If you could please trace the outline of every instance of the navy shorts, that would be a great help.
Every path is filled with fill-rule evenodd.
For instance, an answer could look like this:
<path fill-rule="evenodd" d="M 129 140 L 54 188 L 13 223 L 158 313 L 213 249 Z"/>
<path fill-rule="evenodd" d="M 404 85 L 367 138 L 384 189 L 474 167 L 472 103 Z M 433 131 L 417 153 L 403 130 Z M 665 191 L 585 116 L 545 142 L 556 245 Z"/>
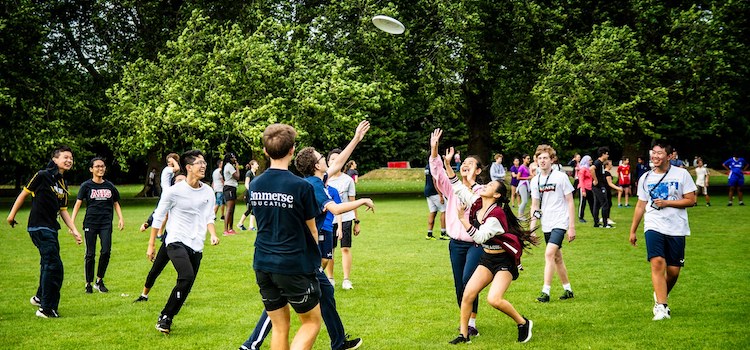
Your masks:
<path fill-rule="evenodd" d="M 319 235 L 319 248 L 323 259 L 333 259 L 333 252 L 334 240 L 332 232 L 320 230 Z"/>
<path fill-rule="evenodd" d="M 313 309 L 318 305 L 320 298 L 320 286 L 315 273 L 307 274 L 287 275 L 255 270 L 256 280 L 259 287 L 263 303 L 267 311 L 274 311 L 283 307 L 289 303 L 297 313 L 306 313 Z"/>
<path fill-rule="evenodd" d="M 733 187 L 740 187 L 744 185 L 744 176 L 730 176 L 728 180 L 728 186 Z"/>
<path fill-rule="evenodd" d="M 646 245 L 647 249 L 648 261 L 655 257 L 663 257 L 666 261 L 667 266 L 684 266 L 685 246 L 685 236 L 673 236 L 665 235 L 653 230 L 646 230 L 645 235 Z"/>
<path fill-rule="evenodd" d="M 560 248 L 562 248 L 562 242 L 563 242 L 566 231 L 566 230 L 556 228 L 549 232 L 544 232 L 544 237 L 547 244 L 551 243 L 555 244 Z"/>

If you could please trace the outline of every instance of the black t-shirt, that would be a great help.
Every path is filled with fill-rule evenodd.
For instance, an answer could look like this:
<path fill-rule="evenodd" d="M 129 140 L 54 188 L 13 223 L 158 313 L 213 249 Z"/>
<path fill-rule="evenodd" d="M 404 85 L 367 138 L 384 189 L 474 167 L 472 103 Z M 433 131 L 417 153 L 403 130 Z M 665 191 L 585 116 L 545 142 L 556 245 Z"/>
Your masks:
<path fill-rule="evenodd" d="M 315 273 L 320 266 L 321 256 L 317 243 L 317 239 L 313 237 L 305 221 L 315 218 L 320 212 L 311 183 L 285 170 L 271 168 L 255 178 L 250 184 L 251 202 L 258 227 L 253 265 L 253 269 L 273 273 L 294 275 Z"/>
<path fill-rule="evenodd" d="M 85 200 L 87 207 L 83 225 L 89 227 L 100 226 L 108 226 L 112 224 L 114 203 L 119 201 L 120 197 L 118 191 L 110 181 L 106 180 L 99 184 L 90 179 L 82 184 L 77 196 L 77 200 Z"/>
<path fill-rule="evenodd" d="M 36 173 L 23 189 L 33 195 L 32 204 L 32 208 L 29 217 L 28 228 L 43 227 L 55 230 L 62 228 L 57 220 L 57 216 L 62 209 L 66 209 L 69 194 L 66 182 L 56 167 L 42 170 Z"/>
<path fill-rule="evenodd" d="M 598 184 L 594 187 L 604 188 L 608 187 L 607 186 L 607 181 L 605 177 L 605 175 L 606 169 L 605 171 L 603 163 L 601 160 L 597 159 L 593 164 L 595 167 L 595 174 Z"/>

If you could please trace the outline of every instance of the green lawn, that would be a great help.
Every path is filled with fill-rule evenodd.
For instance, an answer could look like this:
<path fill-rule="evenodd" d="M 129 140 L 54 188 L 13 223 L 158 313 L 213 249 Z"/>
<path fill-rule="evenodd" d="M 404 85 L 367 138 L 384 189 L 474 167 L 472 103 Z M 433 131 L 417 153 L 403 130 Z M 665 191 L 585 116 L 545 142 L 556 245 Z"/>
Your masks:
<path fill-rule="evenodd" d="M 737 349 L 750 347 L 747 325 L 750 320 L 750 293 L 746 292 L 750 274 L 745 258 L 750 245 L 745 237 L 750 235 L 749 207 L 725 207 L 726 197 L 714 196 L 714 206 L 688 209 L 693 235 L 688 239 L 686 266 L 670 300 L 673 319 L 661 322 L 651 322 L 652 292 L 644 244 L 634 248 L 627 243 L 627 233 L 633 208 L 613 208 L 612 219 L 617 222 L 616 229 L 595 229 L 587 225 L 578 225 L 578 240 L 563 247 L 576 299 L 564 302 L 555 299 L 562 292 L 558 281 L 553 282 L 553 301 L 545 306 L 533 302 L 542 285 L 543 247 L 537 247 L 524 256 L 525 269 L 506 295 L 520 312 L 534 321 L 533 339 L 528 344 L 516 345 L 516 327 L 510 319 L 486 304 L 486 291 L 482 293 L 478 322 L 480 333 L 468 347 L 472 349 L 524 348 L 529 349 L 626 349 L 673 348 Z M 154 199 L 125 201 L 126 230 L 115 233 L 112 259 L 106 279 L 110 294 L 84 294 L 83 260 L 84 246 L 76 246 L 66 230 L 61 231 L 61 249 L 66 271 L 60 308 L 61 319 L 40 319 L 34 316 L 34 308 L 27 302 L 38 284 L 38 254 L 25 231 L 29 205 L 16 217 L 23 227 L 0 226 L 0 235 L 4 244 L 0 257 L 4 265 L 0 273 L 0 348 L 27 349 L 51 348 L 56 349 L 236 349 L 250 333 L 262 308 L 251 268 L 254 232 L 223 238 L 219 246 L 206 246 L 199 276 L 186 305 L 174 321 L 172 336 L 162 336 L 153 326 L 175 281 L 175 271 L 169 266 L 157 282 L 147 303 L 131 304 L 140 291 L 150 264 L 145 257 L 147 235 L 136 230 L 154 207 Z M 354 240 L 353 291 L 340 290 L 341 269 L 338 253 L 336 300 L 348 333 L 364 339 L 363 349 L 456 349 L 447 343 L 457 335 L 458 317 L 446 241 L 424 241 L 426 203 L 419 195 L 377 198 L 375 213 L 362 213 L 362 234 Z M 314 349 L 330 349 L 328 335 L 322 330 Z"/>

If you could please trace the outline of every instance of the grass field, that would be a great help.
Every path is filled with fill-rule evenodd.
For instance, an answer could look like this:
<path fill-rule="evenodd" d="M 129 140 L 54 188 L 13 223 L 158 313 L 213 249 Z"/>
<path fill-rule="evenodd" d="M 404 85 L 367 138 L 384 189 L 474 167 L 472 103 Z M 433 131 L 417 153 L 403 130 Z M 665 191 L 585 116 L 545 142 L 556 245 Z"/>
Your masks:
<path fill-rule="evenodd" d="M 633 248 L 626 241 L 633 208 L 613 208 L 612 216 L 617 228 L 606 230 L 579 224 L 577 240 L 563 248 L 576 298 L 563 302 L 555 299 L 562 292 L 558 281 L 553 282 L 553 301 L 546 305 L 533 302 L 542 285 L 543 247 L 538 247 L 523 256 L 525 269 L 506 295 L 517 309 L 535 322 L 533 339 L 527 344 L 516 344 L 516 327 L 510 319 L 486 304 L 486 291 L 482 293 L 477 325 L 481 333 L 468 347 L 472 349 L 522 348 L 531 349 L 637 349 L 660 348 L 687 349 L 749 349 L 750 293 L 746 292 L 750 276 L 746 256 L 750 244 L 744 238 L 750 234 L 749 207 L 726 207 L 726 197 L 713 196 L 714 206 L 688 209 L 693 235 L 687 239 L 686 266 L 671 297 L 672 320 L 651 322 L 652 292 L 644 245 Z M 251 268 L 254 232 L 223 238 L 219 246 L 207 246 L 198 279 L 184 308 L 175 319 L 171 336 L 164 336 L 153 327 L 174 283 L 176 272 L 169 266 L 158 280 L 147 303 L 132 304 L 141 289 L 150 264 L 145 257 L 147 235 L 136 230 L 156 204 L 153 199 L 123 201 L 127 229 L 115 233 L 112 258 L 106 278 L 110 293 L 84 294 L 83 246 L 76 246 L 66 229 L 60 232 L 61 249 L 66 271 L 60 307 L 61 319 L 38 319 L 27 299 L 35 292 L 39 274 L 38 253 L 25 232 L 29 203 L 17 217 L 21 227 L 0 226 L 2 268 L 0 278 L 0 349 L 89 349 L 236 349 L 250 333 L 262 308 Z M 376 197 L 376 213 L 362 213 L 362 234 L 354 239 L 353 290 L 341 290 L 341 263 L 336 268 L 338 310 L 349 334 L 365 339 L 362 349 L 453 349 L 466 347 L 446 344 L 457 335 L 458 316 L 446 241 L 425 241 L 425 201 L 418 195 Z M 314 349 L 330 349 L 327 333 L 322 329 Z"/>

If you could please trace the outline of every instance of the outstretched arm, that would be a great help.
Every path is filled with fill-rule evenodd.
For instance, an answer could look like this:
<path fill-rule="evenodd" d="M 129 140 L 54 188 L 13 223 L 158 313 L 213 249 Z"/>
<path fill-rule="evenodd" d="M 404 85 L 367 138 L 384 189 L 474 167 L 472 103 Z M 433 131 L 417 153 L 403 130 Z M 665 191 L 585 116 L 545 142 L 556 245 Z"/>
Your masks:
<path fill-rule="evenodd" d="M 329 176 L 331 176 L 342 169 L 344 165 L 348 160 L 351 155 L 358 144 L 364 137 L 370 127 L 369 121 L 364 121 L 360 122 L 355 131 L 355 134 L 352 139 L 349 143 L 339 155 L 339 156 L 330 163 L 327 172 Z"/>

